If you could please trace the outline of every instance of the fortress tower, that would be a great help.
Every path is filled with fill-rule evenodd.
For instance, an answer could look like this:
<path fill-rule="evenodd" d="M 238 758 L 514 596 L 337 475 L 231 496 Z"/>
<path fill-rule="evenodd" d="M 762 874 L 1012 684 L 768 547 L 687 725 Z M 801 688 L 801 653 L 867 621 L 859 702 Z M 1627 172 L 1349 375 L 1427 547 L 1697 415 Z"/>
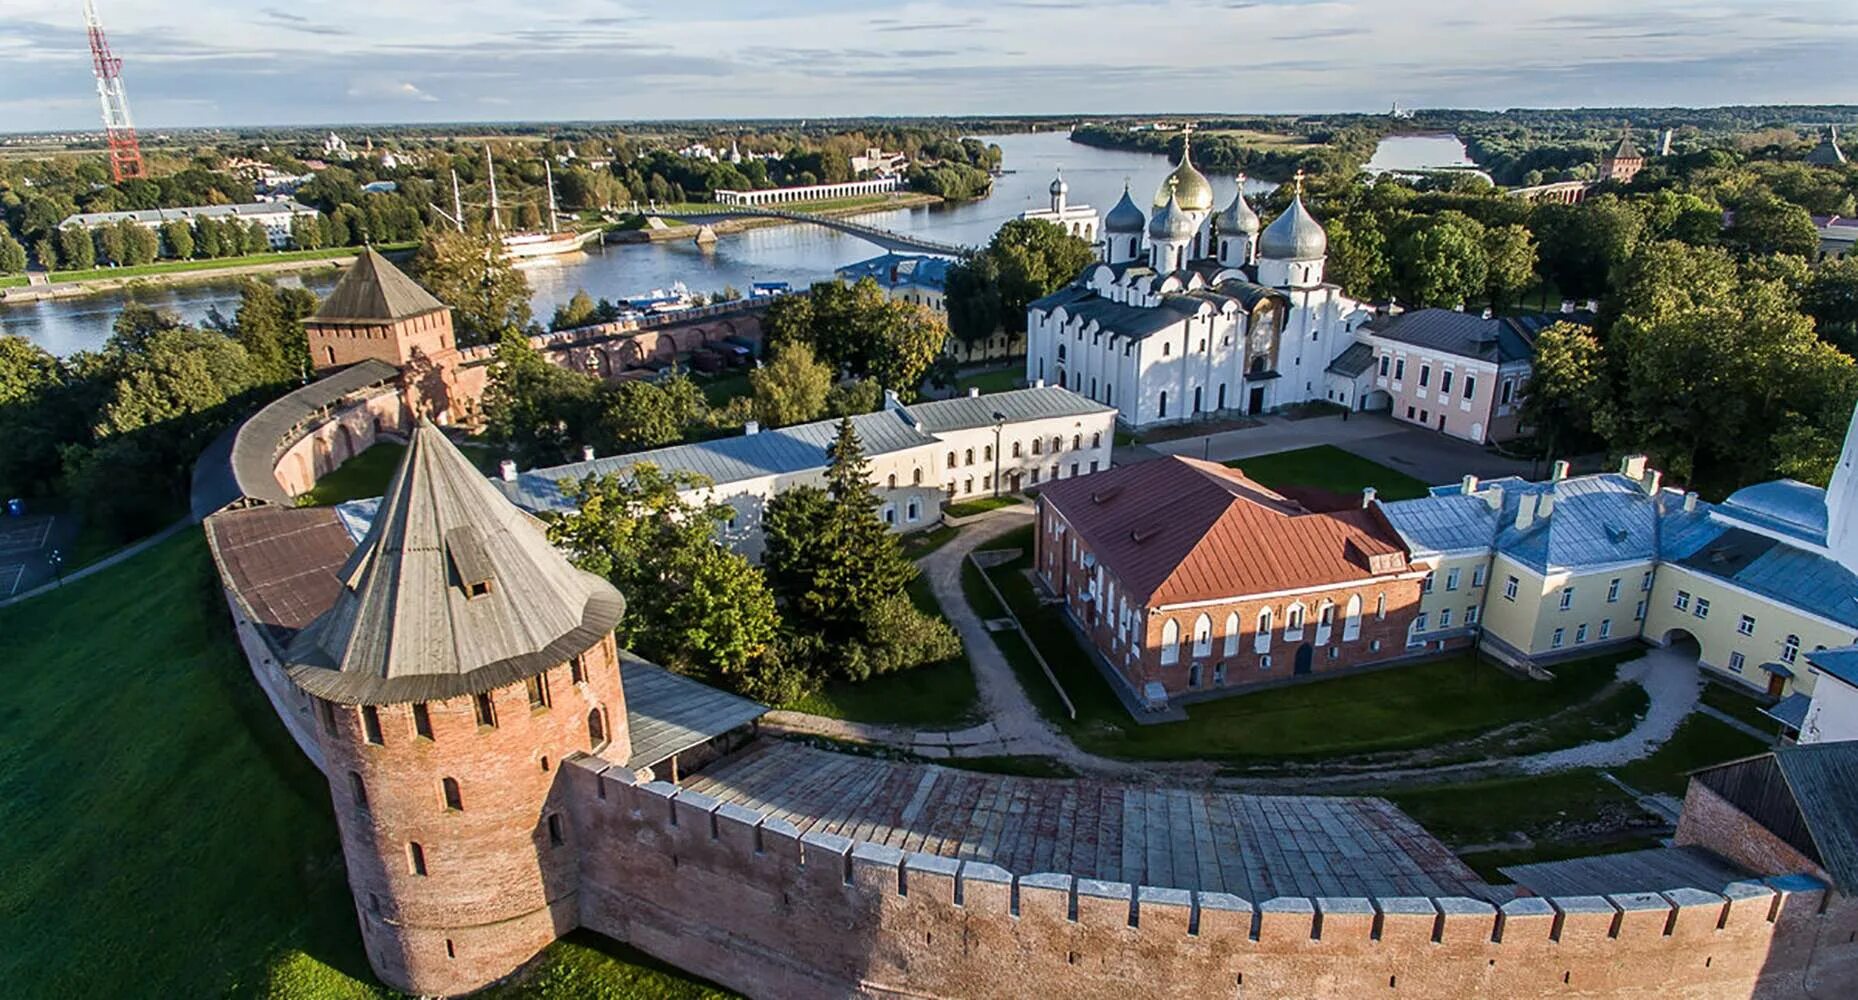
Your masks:
<path fill-rule="evenodd" d="M 624 599 L 605 580 L 573 568 L 547 541 L 537 523 L 506 501 L 433 424 L 421 421 L 367 534 L 337 574 L 341 588 L 333 606 L 291 639 L 285 659 L 290 680 L 314 699 L 318 733 L 367 954 L 376 974 L 394 988 L 417 994 L 453 994 L 473 990 L 507 974 L 577 922 L 577 863 L 559 768 L 563 758 L 582 750 L 627 760 L 630 742 L 613 628 L 624 612 Z"/>
<path fill-rule="evenodd" d="M 418 352 L 434 360 L 456 348 L 450 310 L 372 248 L 365 248 L 315 313 L 304 321 L 312 365 L 320 372 L 375 358 L 404 368 Z"/>

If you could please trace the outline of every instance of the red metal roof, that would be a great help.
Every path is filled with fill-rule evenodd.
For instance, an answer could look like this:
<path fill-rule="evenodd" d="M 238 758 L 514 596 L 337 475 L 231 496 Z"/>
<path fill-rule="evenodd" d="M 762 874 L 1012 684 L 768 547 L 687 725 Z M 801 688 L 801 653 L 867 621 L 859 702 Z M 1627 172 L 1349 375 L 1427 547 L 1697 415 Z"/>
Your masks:
<path fill-rule="evenodd" d="M 1345 583 L 1406 571 L 1408 550 L 1377 508 L 1315 513 L 1244 476 L 1242 471 L 1213 463 L 1174 456 L 1049 485 L 1040 498 L 1060 512 L 1132 599 L 1151 607 Z"/>

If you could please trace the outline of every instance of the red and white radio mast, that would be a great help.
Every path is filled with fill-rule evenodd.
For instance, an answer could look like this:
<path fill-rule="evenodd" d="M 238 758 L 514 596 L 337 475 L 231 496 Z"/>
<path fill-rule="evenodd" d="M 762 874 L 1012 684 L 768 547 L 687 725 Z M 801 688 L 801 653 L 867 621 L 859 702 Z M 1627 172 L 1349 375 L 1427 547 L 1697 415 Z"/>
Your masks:
<path fill-rule="evenodd" d="M 113 177 L 116 182 L 145 177 L 145 170 L 121 75 L 122 60 L 112 54 L 93 0 L 85 0 L 85 14 L 89 40 L 109 150 L 109 158 Z"/>

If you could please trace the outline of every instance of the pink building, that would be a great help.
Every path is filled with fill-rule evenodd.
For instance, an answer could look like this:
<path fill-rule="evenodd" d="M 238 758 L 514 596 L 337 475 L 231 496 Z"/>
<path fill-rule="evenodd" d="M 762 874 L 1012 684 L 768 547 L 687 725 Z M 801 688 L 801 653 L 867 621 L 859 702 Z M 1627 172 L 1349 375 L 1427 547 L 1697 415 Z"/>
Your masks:
<path fill-rule="evenodd" d="M 1388 410 L 1395 418 L 1480 444 L 1519 436 L 1521 401 L 1532 368 L 1535 334 L 1556 318 L 1548 316 L 1483 318 L 1477 315 L 1441 309 L 1423 309 L 1373 321 L 1359 332 L 1373 351 L 1371 366 L 1363 378 L 1363 410 Z"/>

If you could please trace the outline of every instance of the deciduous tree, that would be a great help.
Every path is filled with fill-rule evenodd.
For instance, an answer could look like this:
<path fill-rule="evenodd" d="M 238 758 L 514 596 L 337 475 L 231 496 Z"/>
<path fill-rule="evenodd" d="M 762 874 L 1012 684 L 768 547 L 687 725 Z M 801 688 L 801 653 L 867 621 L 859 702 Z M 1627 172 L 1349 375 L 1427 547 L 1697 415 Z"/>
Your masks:
<path fill-rule="evenodd" d="M 811 346 L 804 342 L 788 342 L 777 348 L 773 357 L 749 375 L 756 418 L 770 428 L 805 422 L 820 418 L 825 409 L 828 395 L 832 391 L 834 376 L 831 367 L 816 360 Z"/>
<path fill-rule="evenodd" d="M 415 275 L 438 299 L 451 307 L 460 346 L 496 341 L 505 330 L 523 330 L 531 321 L 528 283 L 503 254 L 500 243 L 494 236 L 438 230 L 429 231 L 414 260 Z"/>

